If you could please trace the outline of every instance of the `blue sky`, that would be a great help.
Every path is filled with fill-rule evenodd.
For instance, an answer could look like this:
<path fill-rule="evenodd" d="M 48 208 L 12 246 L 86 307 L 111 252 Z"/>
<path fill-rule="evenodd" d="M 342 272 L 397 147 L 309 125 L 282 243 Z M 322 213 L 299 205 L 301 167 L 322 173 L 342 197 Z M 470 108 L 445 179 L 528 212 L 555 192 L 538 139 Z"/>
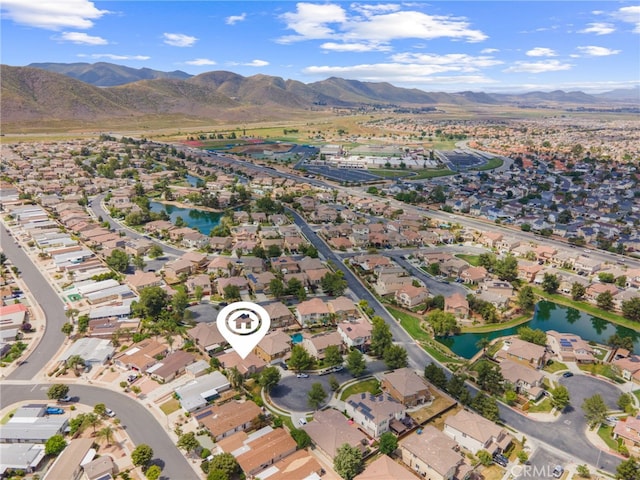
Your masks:
<path fill-rule="evenodd" d="M 145 67 L 166 71 L 179 70 L 194 74 L 215 70 L 229 70 L 243 75 L 266 74 L 309 83 L 333 76 L 364 81 L 382 82 L 429 91 L 491 91 L 498 92 L 563 89 L 597 92 L 640 85 L 640 6 L 639 2 L 587 1 L 432 1 L 383 2 L 299 1 L 170 1 L 2 0 L 2 64 L 21 66 L 34 62 L 110 62 L 138 68 Z"/>

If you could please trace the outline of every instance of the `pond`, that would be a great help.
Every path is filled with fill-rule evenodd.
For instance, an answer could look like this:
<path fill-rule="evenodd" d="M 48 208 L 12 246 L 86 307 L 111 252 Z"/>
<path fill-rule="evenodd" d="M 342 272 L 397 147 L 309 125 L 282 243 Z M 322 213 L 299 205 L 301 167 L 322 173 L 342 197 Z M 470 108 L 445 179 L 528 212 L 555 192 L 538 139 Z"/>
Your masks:
<path fill-rule="evenodd" d="M 487 338 L 491 340 L 499 337 L 517 334 L 517 330 L 524 326 L 545 331 L 554 330 L 564 333 L 573 333 L 588 341 L 593 341 L 604 344 L 610 336 L 617 334 L 622 337 L 629 337 L 633 339 L 635 352 L 640 352 L 640 333 L 623 326 L 616 325 L 608 321 L 579 311 L 573 308 L 560 305 L 547 301 L 541 301 L 536 306 L 533 319 L 518 326 L 487 333 L 467 333 L 445 338 L 437 338 L 441 343 L 445 345 L 458 355 L 464 358 L 471 358 L 481 349 L 476 345 L 481 338 Z"/>
<path fill-rule="evenodd" d="M 215 227 L 219 225 L 221 218 L 223 214 L 218 212 L 212 212 L 191 208 L 184 208 L 152 201 L 150 204 L 150 210 L 154 212 L 159 212 L 164 211 L 169 215 L 171 223 L 175 223 L 178 217 L 182 218 L 188 227 L 196 229 L 205 235 L 209 235 L 210 231 Z"/>
<path fill-rule="evenodd" d="M 195 187 L 198 186 L 198 182 L 204 181 L 201 178 L 188 174 L 185 175 L 185 179 L 191 186 Z"/>

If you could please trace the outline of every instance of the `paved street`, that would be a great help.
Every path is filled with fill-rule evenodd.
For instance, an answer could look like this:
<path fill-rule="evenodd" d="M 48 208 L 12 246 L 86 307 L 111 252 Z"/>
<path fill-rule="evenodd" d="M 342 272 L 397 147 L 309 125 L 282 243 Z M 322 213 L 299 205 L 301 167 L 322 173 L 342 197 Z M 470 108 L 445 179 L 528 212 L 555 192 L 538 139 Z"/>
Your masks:
<path fill-rule="evenodd" d="M 56 292 L 24 251 L 14 243 L 14 239 L 7 234 L 3 226 L 0 230 L 0 240 L 4 251 L 21 273 L 20 275 L 39 304 L 46 317 L 46 325 L 44 334 L 39 344 L 27 358 L 22 360 L 22 364 L 9 375 L 7 379 L 24 380 L 30 380 L 40 372 L 51 359 L 55 357 L 66 336 L 61 331 L 62 325 L 68 321 L 64 313 L 64 304 Z"/>
<path fill-rule="evenodd" d="M 87 405 L 92 406 L 98 403 L 103 403 L 116 412 L 117 417 L 120 418 L 122 426 L 127 432 L 134 444 L 147 444 L 153 447 L 155 462 L 163 467 L 162 477 L 174 480 L 198 480 L 198 477 L 186 459 L 176 447 L 156 418 L 151 414 L 146 406 L 120 393 L 103 388 L 72 384 L 68 395 Z M 29 385 L 5 384 L 2 387 L 2 394 L 0 398 L 0 408 L 19 402 L 31 400 L 47 400 L 46 393 L 50 385 L 45 384 Z"/>
<path fill-rule="evenodd" d="M 340 384 L 354 379 L 345 368 L 343 371 L 327 375 L 318 375 L 312 374 L 307 378 L 298 378 L 293 374 L 284 376 L 279 383 L 270 393 L 270 397 L 275 404 L 289 411 L 302 412 L 310 411 L 311 409 L 307 403 L 308 393 L 313 383 L 321 383 L 327 395 L 327 402 L 329 401 L 332 391 L 329 385 L 329 378 L 334 375 Z M 367 369 L 363 374 L 363 376 L 376 374 L 388 370 L 382 361 L 374 361 L 367 364 Z"/>

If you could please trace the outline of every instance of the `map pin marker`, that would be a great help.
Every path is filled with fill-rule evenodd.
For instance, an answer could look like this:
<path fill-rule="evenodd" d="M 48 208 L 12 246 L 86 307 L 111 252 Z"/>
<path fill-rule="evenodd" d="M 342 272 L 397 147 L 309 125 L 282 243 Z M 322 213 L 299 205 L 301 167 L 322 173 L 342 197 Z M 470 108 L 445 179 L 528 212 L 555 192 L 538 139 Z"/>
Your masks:
<path fill-rule="evenodd" d="M 269 314 L 263 307 L 252 302 L 246 302 L 245 301 L 232 303 L 223 308 L 219 313 L 216 321 L 217 327 L 220 333 L 240 356 L 241 358 L 245 359 L 258 343 L 262 340 L 269 330 L 271 322 Z"/>

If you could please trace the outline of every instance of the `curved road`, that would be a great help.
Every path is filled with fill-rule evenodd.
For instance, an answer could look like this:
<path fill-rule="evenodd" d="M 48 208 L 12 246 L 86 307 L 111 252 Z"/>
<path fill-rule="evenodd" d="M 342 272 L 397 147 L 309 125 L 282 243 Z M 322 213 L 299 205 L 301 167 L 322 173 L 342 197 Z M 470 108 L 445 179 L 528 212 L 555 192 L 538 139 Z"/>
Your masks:
<path fill-rule="evenodd" d="M 70 397 L 79 397 L 80 402 L 90 406 L 99 403 L 103 403 L 116 412 L 122 426 L 127 432 L 134 444 L 148 444 L 154 449 L 154 462 L 162 466 L 162 477 L 177 480 L 200 480 L 180 451 L 176 447 L 162 427 L 144 405 L 122 394 L 109 390 L 97 387 L 72 384 L 70 388 Z M 47 400 L 46 393 L 49 385 L 45 384 L 27 385 L 3 384 L 0 399 L 0 409 L 18 402 L 29 400 Z"/>

